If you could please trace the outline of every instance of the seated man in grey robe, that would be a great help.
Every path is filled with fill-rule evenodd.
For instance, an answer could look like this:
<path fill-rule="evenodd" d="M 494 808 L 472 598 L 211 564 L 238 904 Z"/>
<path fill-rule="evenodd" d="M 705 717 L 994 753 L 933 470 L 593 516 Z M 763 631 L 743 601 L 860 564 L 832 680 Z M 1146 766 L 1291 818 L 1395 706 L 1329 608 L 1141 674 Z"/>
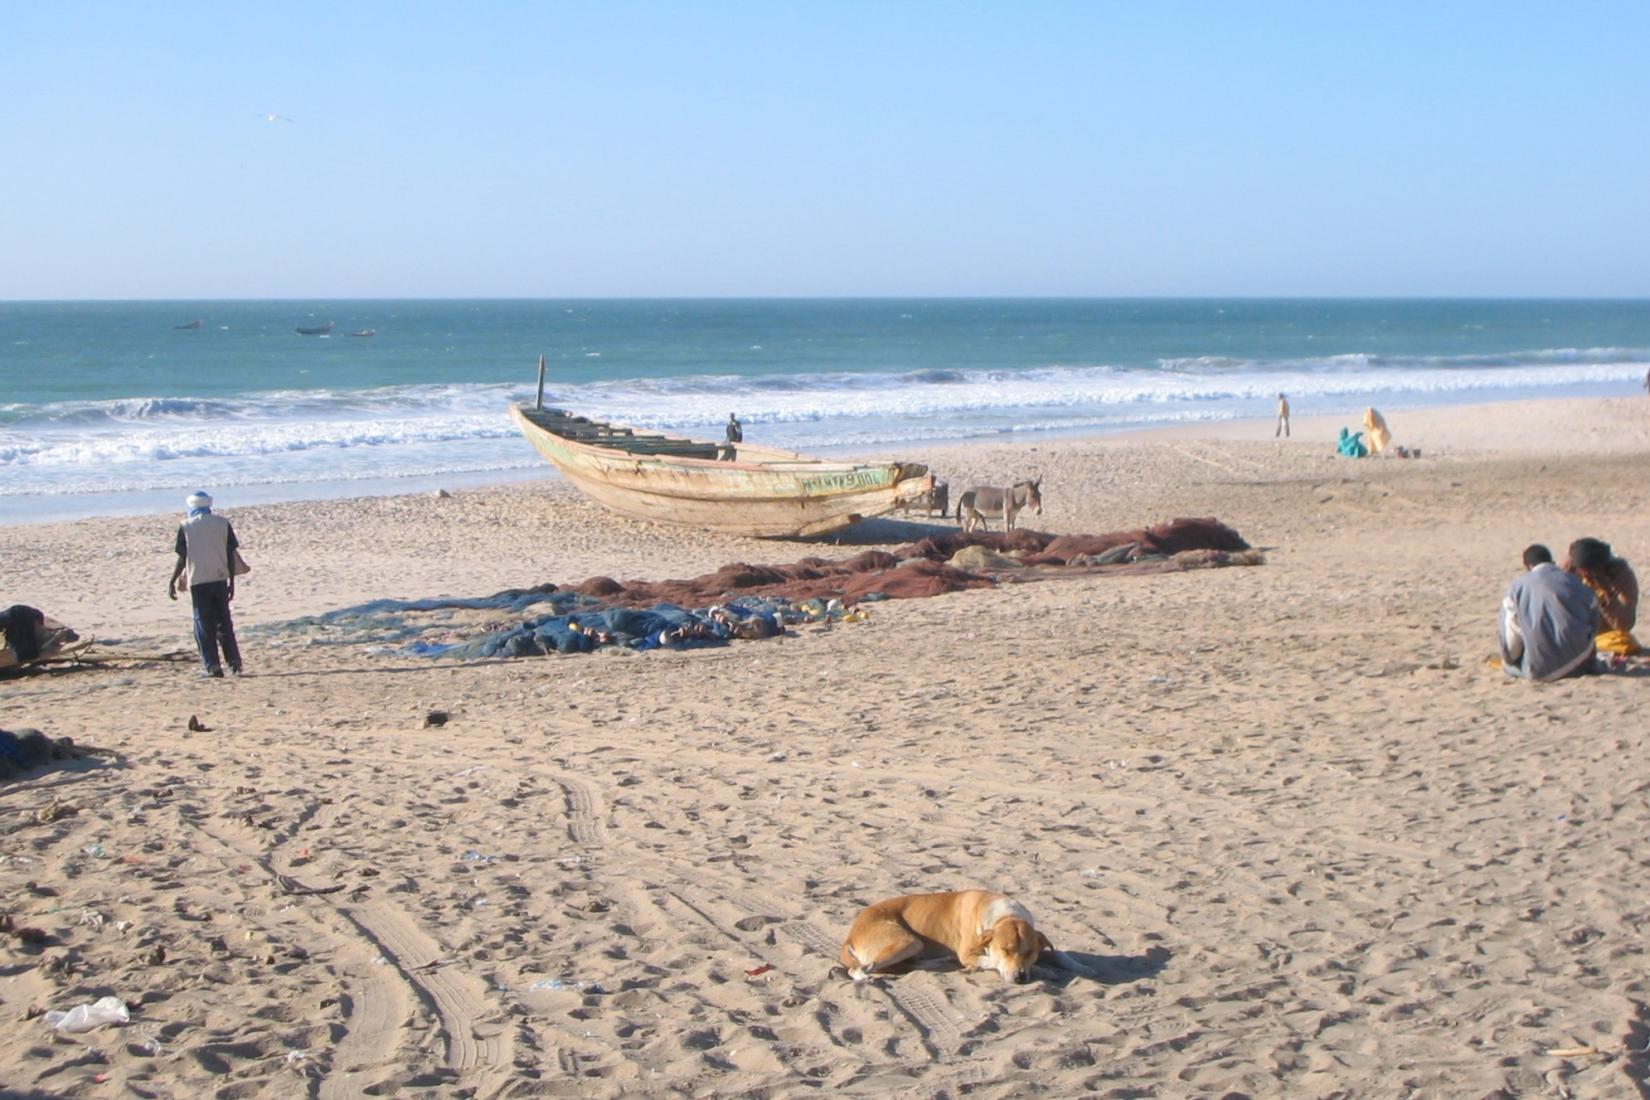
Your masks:
<path fill-rule="evenodd" d="M 1533 546 L 1525 551 L 1525 562 L 1531 568 L 1512 582 L 1503 598 L 1499 627 L 1501 657 L 1506 674 L 1543 683 L 1591 671 L 1595 658 L 1594 637 L 1601 619 L 1598 604 L 1592 592 L 1575 577 L 1559 569 L 1543 547 Z"/>

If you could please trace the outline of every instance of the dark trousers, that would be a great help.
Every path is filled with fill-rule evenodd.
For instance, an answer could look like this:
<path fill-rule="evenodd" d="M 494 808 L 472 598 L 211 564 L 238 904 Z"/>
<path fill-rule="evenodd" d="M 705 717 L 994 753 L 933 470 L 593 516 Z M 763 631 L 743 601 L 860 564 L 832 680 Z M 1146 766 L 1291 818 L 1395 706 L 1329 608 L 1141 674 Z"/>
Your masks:
<path fill-rule="evenodd" d="M 241 670 L 241 658 L 234 632 L 231 614 L 228 581 L 218 581 L 193 585 L 190 589 L 193 612 L 195 636 L 204 667 L 208 672 L 221 671 L 219 649 L 221 641 L 223 660 L 233 671 Z"/>

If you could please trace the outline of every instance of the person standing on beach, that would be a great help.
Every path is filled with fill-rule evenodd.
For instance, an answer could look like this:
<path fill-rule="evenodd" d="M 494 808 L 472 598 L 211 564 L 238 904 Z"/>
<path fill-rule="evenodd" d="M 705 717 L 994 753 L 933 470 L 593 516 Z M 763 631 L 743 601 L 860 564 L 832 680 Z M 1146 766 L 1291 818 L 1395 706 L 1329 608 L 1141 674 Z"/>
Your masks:
<path fill-rule="evenodd" d="M 734 413 L 730 413 L 725 429 L 725 445 L 719 452 L 718 457 L 724 460 L 733 461 L 736 457 L 736 446 L 741 443 L 743 439 L 742 426 Z"/>
<path fill-rule="evenodd" d="M 1595 651 L 1594 636 L 1602 620 L 1596 597 L 1580 579 L 1558 568 L 1543 547 L 1533 546 L 1525 551 L 1524 560 L 1529 569 L 1514 580 L 1503 598 L 1499 626 L 1500 650 L 1503 670 L 1509 675 L 1544 683 L 1591 671 Z"/>
<path fill-rule="evenodd" d="M 1285 394 L 1280 392 L 1278 396 L 1277 421 L 1277 428 L 1275 432 L 1275 438 L 1279 436 L 1289 437 L 1289 427 L 1290 407 Z"/>
<path fill-rule="evenodd" d="M 168 597 L 176 601 L 180 580 L 186 573 L 192 605 L 195 637 L 203 665 L 203 676 L 222 679 L 225 663 L 235 676 L 242 672 L 242 663 L 229 608 L 234 596 L 234 564 L 239 543 L 229 521 L 212 513 L 212 497 L 198 490 L 187 498 L 188 515 L 178 529 L 175 541 L 176 564 L 168 585 Z"/>

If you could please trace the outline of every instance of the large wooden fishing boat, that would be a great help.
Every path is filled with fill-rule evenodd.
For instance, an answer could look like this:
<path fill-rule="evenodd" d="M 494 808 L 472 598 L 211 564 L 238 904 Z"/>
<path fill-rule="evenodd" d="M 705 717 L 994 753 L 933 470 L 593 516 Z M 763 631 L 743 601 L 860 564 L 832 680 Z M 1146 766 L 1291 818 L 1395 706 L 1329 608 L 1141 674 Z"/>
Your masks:
<path fill-rule="evenodd" d="M 525 404 L 511 406 L 511 414 L 526 437 L 572 484 L 601 505 L 628 516 L 746 536 L 787 537 L 819 535 L 926 500 L 933 493 L 934 478 L 925 465 L 899 462 L 865 463 L 832 462 L 776 449 L 746 444 L 719 444 L 638 431 L 554 409 Z"/>

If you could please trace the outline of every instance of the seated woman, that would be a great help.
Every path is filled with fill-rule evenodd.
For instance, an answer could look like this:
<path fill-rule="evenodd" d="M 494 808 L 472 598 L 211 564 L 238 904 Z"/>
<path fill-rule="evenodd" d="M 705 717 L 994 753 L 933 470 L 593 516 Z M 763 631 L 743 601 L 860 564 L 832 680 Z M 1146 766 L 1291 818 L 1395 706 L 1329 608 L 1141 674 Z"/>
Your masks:
<path fill-rule="evenodd" d="M 48 660 L 60 654 L 64 647 L 79 640 L 77 633 L 32 607 L 20 604 L 11 606 L 0 612 L 0 669 L 22 666 L 38 660 Z"/>
<path fill-rule="evenodd" d="M 1642 652 L 1631 632 L 1635 624 L 1639 591 L 1635 573 L 1625 560 L 1615 556 L 1609 545 L 1595 538 L 1581 538 L 1571 544 L 1565 569 L 1582 580 L 1597 598 L 1603 622 L 1594 644 L 1600 652 L 1630 656 Z"/>
<path fill-rule="evenodd" d="M 1342 456 L 1357 458 L 1366 457 L 1367 451 L 1361 440 L 1362 432 L 1353 432 L 1342 426 L 1337 442 L 1337 453 Z"/>
<path fill-rule="evenodd" d="M 1390 431 L 1382 415 L 1373 407 L 1367 407 L 1363 418 L 1368 440 L 1368 450 L 1371 455 L 1380 455 L 1387 450 L 1391 441 Z"/>

